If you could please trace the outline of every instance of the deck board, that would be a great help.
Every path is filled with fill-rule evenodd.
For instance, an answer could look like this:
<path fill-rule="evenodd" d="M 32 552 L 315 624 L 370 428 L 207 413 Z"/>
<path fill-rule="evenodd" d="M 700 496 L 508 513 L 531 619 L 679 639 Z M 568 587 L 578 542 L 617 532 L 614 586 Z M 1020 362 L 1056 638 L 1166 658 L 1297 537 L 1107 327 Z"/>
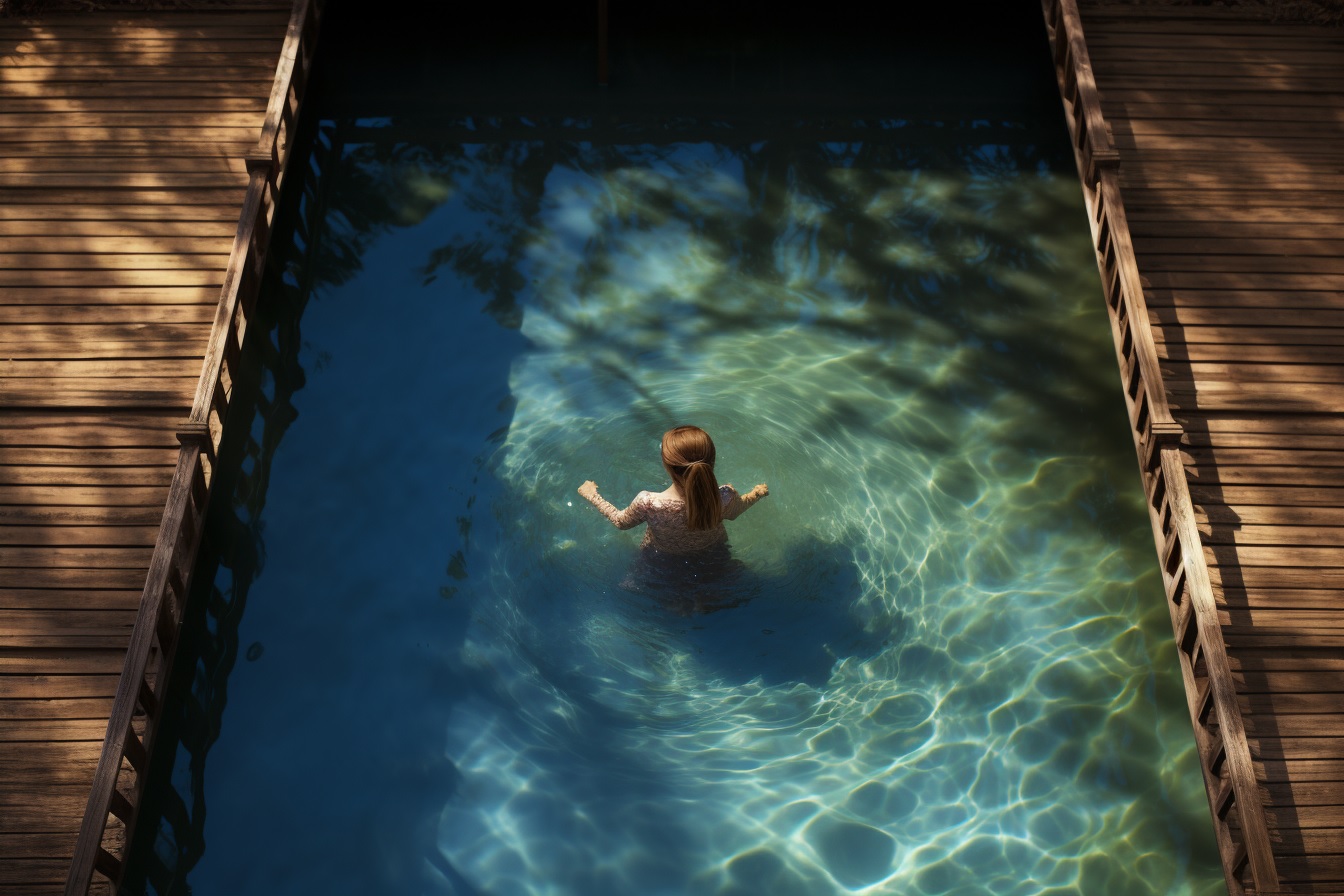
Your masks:
<path fill-rule="evenodd" d="M 1082 1 L 1083 28 L 1105 118 L 1120 154 L 1120 184 L 1170 408 L 1185 430 L 1185 465 L 1218 610 L 1284 893 L 1344 893 L 1344 419 L 1344 127 L 1344 30 L 1238 19 L 1226 10 L 1187 6 L 1121 7 Z"/>
<path fill-rule="evenodd" d="M 245 154 L 258 139 L 286 29 L 290 4 L 277 0 L 274 10 L 86 13 L 0 20 L 0 744 L 0 890 L 17 894 L 62 893 L 177 455 L 176 426 L 189 412 L 246 188 Z M 110 825 L 104 842 L 119 848 L 120 827 Z M 107 882 L 97 878 L 92 892 L 107 892 Z"/>

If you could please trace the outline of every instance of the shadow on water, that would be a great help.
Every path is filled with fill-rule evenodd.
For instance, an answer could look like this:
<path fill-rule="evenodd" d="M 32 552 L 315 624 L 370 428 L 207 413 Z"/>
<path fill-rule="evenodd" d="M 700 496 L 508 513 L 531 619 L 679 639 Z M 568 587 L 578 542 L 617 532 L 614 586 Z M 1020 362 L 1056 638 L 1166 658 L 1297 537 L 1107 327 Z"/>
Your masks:
<path fill-rule="evenodd" d="M 843 543 L 817 540 L 796 545 L 797 555 L 808 566 L 807 572 L 759 570 L 731 555 L 728 550 L 693 560 L 658 558 L 641 551 L 619 586 L 633 597 L 626 606 L 635 611 L 642 605 L 662 611 L 652 622 L 690 650 L 707 671 L 707 676 L 735 685 L 757 679 L 766 686 L 797 682 L 820 688 L 827 682 L 836 663 L 850 657 L 865 659 L 901 639 L 900 626 L 887 619 L 879 632 L 866 622 L 857 605 L 862 589 L 852 550 Z"/>

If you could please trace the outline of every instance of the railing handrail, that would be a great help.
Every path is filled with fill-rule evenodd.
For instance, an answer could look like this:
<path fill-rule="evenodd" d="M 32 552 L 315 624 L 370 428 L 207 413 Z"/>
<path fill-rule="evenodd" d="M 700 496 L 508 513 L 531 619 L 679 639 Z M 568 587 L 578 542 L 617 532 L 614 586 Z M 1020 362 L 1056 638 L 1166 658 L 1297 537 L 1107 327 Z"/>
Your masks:
<path fill-rule="evenodd" d="M 1279 881 L 1266 820 L 1208 572 L 1180 449 L 1182 428 L 1171 416 L 1118 180 L 1119 156 L 1110 138 L 1090 62 L 1076 0 L 1043 0 L 1043 7 L 1085 197 L 1112 324 L 1131 422 L 1165 581 L 1206 788 L 1230 893 L 1243 893 L 1242 869 L 1248 865 L 1257 893 L 1277 893 Z M 1236 845 L 1226 815 L 1236 806 L 1242 851 Z"/>
<path fill-rule="evenodd" d="M 189 420 L 180 427 L 179 439 L 182 443 L 102 747 L 66 883 L 65 896 L 85 896 L 95 871 L 118 883 L 125 858 L 112 855 L 101 845 L 110 814 L 125 824 L 129 844 L 182 615 L 204 523 L 228 399 L 224 373 L 237 356 L 260 281 L 268 243 L 269 229 L 290 147 L 281 142 L 292 139 L 304 85 L 313 57 L 321 0 L 294 0 L 259 143 L 246 157 L 249 181 Z M 129 761 L 137 776 L 129 798 L 116 787 L 124 759 Z M 159 663 L 152 687 L 147 676 L 156 644 Z M 136 713 L 145 714 L 144 735 L 134 731 Z"/>

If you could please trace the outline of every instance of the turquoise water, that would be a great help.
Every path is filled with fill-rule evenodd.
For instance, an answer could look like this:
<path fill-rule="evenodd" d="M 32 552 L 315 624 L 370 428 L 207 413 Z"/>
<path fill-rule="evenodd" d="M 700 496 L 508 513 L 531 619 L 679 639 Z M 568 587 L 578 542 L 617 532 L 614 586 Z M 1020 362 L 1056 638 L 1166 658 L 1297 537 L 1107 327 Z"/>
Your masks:
<path fill-rule="evenodd" d="M 340 143 L 333 123 L 320 126 L 323 202 L 310 202 L 284 278 L 307 302 L 300 325 L 262 333 L 303 372 L 283 440 L 258 417 L 233 504 L 247 526 L 213 534 L 215 601 L 239 608 L 222 624 L 207 611 L 207 638 L 226 626 L 239 654 L 215 677 L 202 659 L 191 688 L 217 706 L 206 756 L 180 747 L 170 786 L 190 798 L 204 852 L 193 856 L 166 820 L 152 849 L 176 875 L 156 892 L 543 894 L 1213 894 L 1222 887 L 1078 185 L 1059 146 L 1009 140 L 986 122 L 873 121 L 866 140 L 600 143 L 498 135 L 481 119 L 454 124 L 482 136 L 469 142 L 417 142 L 401 122 L 374 120 Z M 770 484 L 771 496 L 729 526 L 734 554 L 748 569 L 729 594 L 653 596 L 623 587 L 641 533 L 616 531 L 574 493 L 590 477 L 617 504 L 667 484 L 656 452 L 662 431 L 683 421 L 706 427 L 718 443 L 720 481 Z M 258 359 L 261 394 L 276 397 L 285 368 Z M 246 579 L 236 573 L 243 547 L 259 552 Z M 319 287 L 306 292 L 305 251 Z"/>

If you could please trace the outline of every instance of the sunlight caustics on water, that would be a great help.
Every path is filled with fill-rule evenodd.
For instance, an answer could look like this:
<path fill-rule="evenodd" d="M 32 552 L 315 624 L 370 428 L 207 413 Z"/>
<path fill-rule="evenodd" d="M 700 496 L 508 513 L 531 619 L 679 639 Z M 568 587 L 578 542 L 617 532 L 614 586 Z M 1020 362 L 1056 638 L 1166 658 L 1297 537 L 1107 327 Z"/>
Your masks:
<path fill-rule="evenodd" d="M 366 241 L 355 273 L 318 291 L 304 314 L 298 415 L 273 457 L 260 537 L 266 553 L 237 636 L 249 649 L 228 680 L 228 707 L 205 773 L 205 852 L 188 877 L 192 893 L 723 894 L 1216 893 L 1221 885 L 1121 402 L 1076 182 L 1027 149 L 975 143 L 970 129 L 962 146 L 914 151 L 900 143 L 602 146 L 505 141 L 440 147 L 348 146 L 329 187 L 329 240 L 351 229 L 342 191 L 377 191 L 390 222 Z M 718 442 L 720 481 L 771 485 L 768 499 L 729 525 L 734 552 L 748 569 L 727 602 L 663 601 L 622 587 L 640 532 L 618 532 L 574 493 L 591 476 L 616 504 L 666 484 L 656 450 L 662 430 L 685 421 L 706 427 Z"/>
<path fill-rule="evenodd" d="M 194 668 L 186 669 L 178 751 L 152 842 L 142 889 L 161 894 L 767 894 L 1214 894 L 1223 888 L 1082 204 L 1062 122 L 1056 146 L 1011 121 L 882 117 L 775 125 L 662 116 L 621 136 L 636 116 L 529 118 L 438 114 L 331 118 L 318 124 L 298 227 L 281 238 L 282 273 L 263 298 L 279 318 L 248 333 L 260 392 L 239 471 L 219 478 L 234 502 L 211 522 Z M 639 530 L 619 533 L 575 493 L 586 478 L 618 505 L 667 483 L 657 455 L 661 433 L 680 422 L 704 426 L 717 441 L 719 480 L 772 493 L 728 527 L 742 575 L 710 594 L 631 586 Z M 932 52 L 902 62 L 911 78 L 937 61 Z"/>

